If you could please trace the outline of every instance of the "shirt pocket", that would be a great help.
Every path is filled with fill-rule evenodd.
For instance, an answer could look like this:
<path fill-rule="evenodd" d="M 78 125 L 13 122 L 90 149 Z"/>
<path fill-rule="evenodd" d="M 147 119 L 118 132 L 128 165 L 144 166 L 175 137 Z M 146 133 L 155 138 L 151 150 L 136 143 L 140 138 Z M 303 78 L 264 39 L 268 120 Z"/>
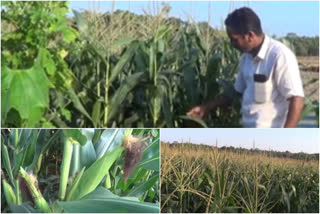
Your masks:
<path fill-rule="evenodd" d="M 270 101 L 272 97 L 272 92 L 273 88 L 272 85 L 272 81 L 270 77 L 264 74 L 254 74 L 254 100 L 255 102 L 260 104 L 265 103 Z"/>

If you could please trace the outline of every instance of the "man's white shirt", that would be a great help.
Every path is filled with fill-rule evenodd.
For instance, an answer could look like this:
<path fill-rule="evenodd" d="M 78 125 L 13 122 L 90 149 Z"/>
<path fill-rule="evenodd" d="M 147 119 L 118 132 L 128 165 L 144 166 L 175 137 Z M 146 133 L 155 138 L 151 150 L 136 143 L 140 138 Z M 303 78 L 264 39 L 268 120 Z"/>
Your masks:
<path fill-rule="evenodd" d="M 304 97 L 303 87 L 297 60 L 293 52 L 283 44 L 265 35 L 265 38 L 258 54 L 254 58 L 251 54 L 245 53 L 243 54 L 240 62 L 240 69 L 234 86 L 235 90 L 242 94 L 242 108 L 241 110 L 243 127 L 254 127 L 258 128 L 283 127 L 285 123 L 287 116 L 289 105 L 288 99 L 294 96 Z M 263 83 L 267 87 L 265 92 L 270 99 L 268 99 L 263 102 L 256 102 L 255 95 L 255 87 L 254 74 L 262 74 L 267 76 L 267 81 Z"/>

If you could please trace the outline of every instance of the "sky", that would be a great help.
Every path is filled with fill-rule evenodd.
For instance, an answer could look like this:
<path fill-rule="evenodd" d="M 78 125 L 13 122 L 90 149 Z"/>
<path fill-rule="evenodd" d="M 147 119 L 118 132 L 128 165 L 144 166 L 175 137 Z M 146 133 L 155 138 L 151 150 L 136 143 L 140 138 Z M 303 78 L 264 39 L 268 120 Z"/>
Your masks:
<path fill-rule="evenodd" d="M 225 128 L 207 129 L 191 129 L 187 128 L 181 129 L 177 128 L 173 129 L 166 128 L 161 130 L 161 141 L 173 143 L 175 141 L 182 142 L 189 142 L 189 140 L 193 143 L 200 144 L 216 145 L 216 141 L 218 141 L 218 147 L 227 146 L 240 147 L 249 149 L 253 148 L 253 142 L 255 142 L 255 148 L 258 148 L 262 150 L 287 151 L 295 153 L 299 152 L 312 153 L 319 153 L 319 129 L 302 129 L 304 128 L 296 129 L 229 129 Z"/>
<path fill-rule="evenodd" d="M 162 2 L 170 3 L 171 9 L 170 15 L 186 21 L 192 17 L 194 21 L 208 21 L 209 17 L 211 26 L 221 28 L 224 20 L 230 12 L 235 9 L 244 6 L 251 7 L 260 17 L 264 31 L 270 35 L 284 36 L 288 33 L 293 32 L 301 36 L 319 36 L 319 1 L 233 1 L 195 1 L 197 0 L 189 1 L 118 1 L 71 1 L 70 5 L 72 9 L 80 10 L 94 9 L 103 12 L 114 10 L 128 10 L 137 14 L 144 14 L 144 10 L 149 14 L 155 14 L 161 7 Z"/>

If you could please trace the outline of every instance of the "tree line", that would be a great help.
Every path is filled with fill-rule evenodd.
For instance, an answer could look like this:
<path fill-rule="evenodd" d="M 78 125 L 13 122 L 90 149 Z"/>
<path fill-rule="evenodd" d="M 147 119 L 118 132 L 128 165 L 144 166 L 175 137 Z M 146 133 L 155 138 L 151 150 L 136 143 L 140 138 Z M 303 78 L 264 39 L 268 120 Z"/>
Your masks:
<path fill-rule="evenodd" d="M 198 144 L 194 144 L 189 142 L 184 143 L 180 143 L 176 141 L 175 141 L 171 143 L 169 142 L 162 142 L 169 144 L 170 147 L 181 147 L 193 149 L 203 149 L 208 151 L 212 151 L 217 148 L 220 151 L 227 151 L 236 153 L 247 154 L 263 155 L 267 155 L 273 157 L 284 158 L 288 158 L 292 159 L 309 161 L 314 160 L 319 160 L 319 153 L 315 153 L 311 154 L 305 153 L 304 152 L 294 153 L 287 151 L 283 152 L 277 151 L 271 150 L 273 149 L 267 150 L 262 150 L 257 148 L 253 148 L 249 149 L 240 147 L 241 148 L 231 146 L 227 146 L 217 147 L 218 143 L 215 145 Z"/>
<path fill-rule="evenodd" d="M 285 39 L 290 42 L 290 43 L 293 47 L 294 50 L 293 50 L 297 56 L 319 56 L 319 36 L 310 37 L 304 36 L 299 36 L 295 33 L 289 33 L 283 38 Z"/>

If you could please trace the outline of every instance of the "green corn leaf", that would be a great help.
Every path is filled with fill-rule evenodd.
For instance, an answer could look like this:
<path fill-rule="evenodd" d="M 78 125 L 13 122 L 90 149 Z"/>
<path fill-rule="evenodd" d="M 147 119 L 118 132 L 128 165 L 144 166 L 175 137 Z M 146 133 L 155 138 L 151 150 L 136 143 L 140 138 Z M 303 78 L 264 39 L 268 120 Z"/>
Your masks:
<path fill-rule="evenodd" d="M 1 159 L 3 160 L 3 166 L 6 170 L 7 174 L 8 173 L 11 184 L 15 185 L 14 184 L 14 181 L 11 165 L 9 156 L 7 148 L 4 144 L 3 140 L 3 136 L 1 136 L 1 151 L 2 155 Z"/>
<path fill-rule="evenodd" d="M 182 115 L 178 117 L 181 118 L 181 119 L 193 122 L 195 126 L 204 127 L 202 128 L 207 128 L 207 126 L 203 120 L 199 118 L 185 115 Z"/>
<path fill-rule="evenodd" d="M 110 105 L 110 110 L 109 114 L 108 121 L 110 121 L 115 117 L 117 113 L 121 108 L 123 101 L 127 98 L 128 92 L 129 94 L 132 90 L 134 88 L 139 84 L 142 78 L 145 74 L 144 72 L 138 72 L 136 73 L 131 75 L 127 77 L 123 84 L 117 90 L 111 100 Z"/>
<path fill-rule="evenodd" d="M 9 204 L 10 209 L 12 213 L 41 213 L 44 211 L 34 209 L 34 208 L 30 202 L 26 202 L 19 205 L 13 204 Z"/>
<path fill-rule="evenodd" d="M 74 144 L 73 147 L 73 151 L 70 169 L 70 176 L 74 175 L 77 171 L 78 172 L 84 167 L 88 168 L 96 159 L 96 153 L 94 147 L 92 143 L 92 139 L 94 134 L 94 129 L 81 129 L 80 131 L 82 135 L 86 136 L 87 142 L 82 146 Z"/>
<path fill-rule="evenodd" d="M 24 162 L 24 166 L 28 166 L 28 165 L 32 164 L 33 161 L 35 156 L 37 143 L 37 138 L 38 130 L 34 129 L 32 131 L 32 137 L 28 140 L 32 143 L 25 149 L 26 154 Z"/>
<path fill-rule="evenodd" d="M 113 43 L 110 48 L 118 48 L 122 46 L 127 46 L 134 41 L 135 41 L 135 39 L 130 37 L 124 37 L 120 39 Z"/>
<path fill-rule="evenodd" d="M 157 138 L 144 150 L 140 163 L 138 167 L 142 167 L 149 170 L 159 171 L 160 163 L 160 152 L 159 138 Z"/>
<path fill-rule="evenodd" d="M 76 173 L 81 169 L 80 164 L 80 146 L 78 145 L 73 145 L 73 149 L 72 154 L 71 162 L 69 175 L 72 176 Z"/>
<path fill-rule="evenodd" d="M 101 135 L 100 138 L 95 146 L 95 150 L 97 154 L 97 158 L 99 158 L 103 156 L 103 155 L 108 149 L 111 144 L 115 139 L 119 131 L 119 129 L 105 129 Z"/>
<path fill-rule="evenodd" d="M 96 101 L 93 107 L 92 114 L 92 116 L 91 116 L 94 123 L 94 127 L 98 127 L 100 122 L 101 110 L 101 101 L 97 100 L 99 101 Z"/>
<path fill-rule="evenodd" d="M 128 196 L 140 197 L 142 195 L 146 192 L 152 187 L 154 186 L 159 179 L 159 173 L 157 173 L 151 177 L 146 181 L 141 183 L 140 184 L 133 187 L 127 195 Z"/>
<path fill-rule="evenodd" d="M 93 145 L 90 139 L 85 145 L 80 147 L 80 153 L 79 151 L 80 157 L 80 168 L 85 167 L 83 166 L 89 167 L 96 159 L 96 153 Z"/>
<path fill-rule="evenodd" d="M 78 213 L 89 213 L 93 211 L 97 213 L 159 213 L 160 211 L 159 204 L 143 202 L 139 202 L 137 198 L 121 197 L 115 195 L 108 190 L 102 187 L 100 187 L 90 194 L 89 194 L 82 199 L 78 201 L 64 202 L 58 201 L 58 204 L 63 208 L 65 212 Z"/>
<path fill-rule="evenodd" d="M 85 136 L 86 136 L 87 140 L 86 144 L 81 146 L 80 149 L 80 165 L 82 169 L 85 166 L 87 169 L 96 159 L 96 154 L 92 141 L 94 134 L 94 129 L 81 129 L 81 133 Z"/>
<path fill-rule="evenodd" d="M 114 68 L 112 69 L 110 78 L 109 79 L 108 86 L 112 85 L 111 84 L 115 79 L 121 73 L 125 66 L 126 65 L 132 60 L 130 59 L 134 56 L 136 49 L 137 51 L 138 43 L 132 43 L 132 45 L 130 45 L 128 49 L 121 57 Z"/>
<path fill-rule="evenodd" d="M 84 172 L 85 168 L 83 168 L 77 176 L 76 178 L 71 185 L 67 193 L 66 201 L 70 201 L 70 195 L 71 195 L 75 194 L 73 192 L 78 188 L 79 182 Z"/>
<path fill-rule="evenodd" d="M 123 149 L 122 147 L 118 147 L 112 151 L 108 152 L 103 156 L 91 165 L 84 173 L 80 180 L 77 188 L 71 193 L 70 192 L 69 200 L 77 200 L 81 199 L 81 198 L 94 190 L 100 183 L 104 177 L 107 173 L 112 164 L 116 161 L 121 153 L 122 153 Z"/>
<path fill-rule="evenodd" d="M 148 173 L 148 170 L 145 169 L 140 167 L 136 167 L 138 168 L 129 176 L 129 178 L 126 185 L 125 183 L 124 185 L 124 180 L 122 176 L 120 180 L 121 181 L 117 184 L 116 188 L 118 189 L 122 189 L 127 192 L 127 189 L 130 188 L 130 185 L 135 185 L 141 181 Z"/>
<path fill-rule="evenodd" d="M 74 144 L 75 143 L 81 145 L 85 145 L 87 141 L 87 137 L 83 134 L 82 135 L 81 130 L 77 129 L 63 129 L 63 132 L 66 138 L 71 138 Z"/>
<path fill-rule="evenodd" d="M 94 123 L 91 117 L 88 113 L 84 106 L 82 104 L 79 98 L 76 94 L 73 88 L 70 88 L 68 91 L 69 98 L 70 98 L 75 108 L 88 118 L 93 125 Z"/>
<path fill-rule="evenodd" d="M 33 155 L 33 160 L 31 164 L 27 166 L 26 170 L 27 169 L 29 171 L 34 171 L 34 170 L 41 160 L 40 160 L 42 155 L 52 146 L 56 139 L 61 136 L 61 130 L 56 130 L 54 134 L 48 139 L 47 139 L 50 135 L 52 131 L 53 130 L 47 129 L 41 129 L 40 131 L 36 130 L 32 130 L 36 133 L 34 133 L 36 136 L 36 143 L 34 151 L 34 153 L 33 153 L 29 150 L 32 150 L 34 148 L 29 148 L 29 149 L 27 152 L 27 158 L 30 153 L 32 153 Z"/>
<path fill-rule="evenodd" d="M 171 110 L 170 112 L 170 104 L 167 96 L 165 95 L 164 94 L 162 101 L 162 109 L 164 116 L 164 117 L 166 121 L 166 127 L 174 127 L 173 124 L 173 114 Z"/>

